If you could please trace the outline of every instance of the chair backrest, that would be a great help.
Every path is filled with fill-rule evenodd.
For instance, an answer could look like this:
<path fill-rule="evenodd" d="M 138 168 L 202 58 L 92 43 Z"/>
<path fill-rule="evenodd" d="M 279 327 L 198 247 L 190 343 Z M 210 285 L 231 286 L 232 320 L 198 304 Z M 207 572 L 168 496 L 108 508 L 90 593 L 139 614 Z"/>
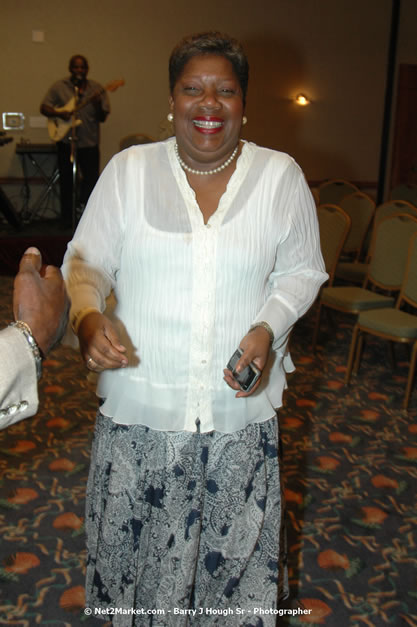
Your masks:
<path fill-rule="evenodd" d="M 398 199 L 405 200 L 416 206 L 417 206 L 417 184 L 411 184 L 401 183 L 392 188 L 390 194 L 390 199 L 396 200 Z"/>
<path fill-rule="evenodd" d="M 138 133 L 132 134 L 126 136 L 121 139 L 119 145 L 119 149 L 122 150 L 134 145 L 145 144 L 154 142 L 156 140 L 145 134 Z"/>
<path fill-rule="evenodd" d="M 377 206 L 375 212 L 375 223 L 377 223 L 382 219 L 388 216 L 392 215 L 396 213 L 404 213 L 412 215 L 417 217 L 417 208 L 409 202 L 405 200 L 399 199 L 392 199 L 394 200 L 389 200 Z"/>
<path fill-rule="evenodd" d="M 403 282 L 406 265 L 410 239 L 413 234 L 417 232 L 417 216 L 402 213 L 398 213 L 380 220 L 376 225 L 372 244 L 371 257 L 367 277 L 364 286 L 367 287 L 369 282 L 381 288 L 391 291 L 399 291 Z"/>
<path fill-rule="evenodd" d="M 346 195 L 355 191 L 359 191 L 356 185 L 344 179 L 332 179 L 323 182 L 318 186 L 320 204 L 337 204 Z"/>
<path fill-rule="evenodd" d="M 375 236 L 376 227 L 381 220 L 397 213 L 405 213 L 413 216 L 417 216 L 417 208 L 407 201 L 401 200 L 389 200 L 377 206 L 374 213 L 373 223 L 364 243 L 363 248 L 368 251 L 366 257 L 369 262 L 372 248 L 372 243 Z"/>
<path fill-rule="evenodd" d="M 407 267 L 406 270 L 405 275 L 398 302 L 398 306 L 399 308 L 403 300 L 417 309 L 417 232 L 411 238 L 408 253 Z"/>
<path fill-rule="evenodd" d="M 329 275 L 328 286 L 332 285 L 334 278 L 335 271 L 342 249 L 350 228 L 351 220 L 348 214 L 337 205 L 327 204 L 322 204 L 317 207 L 321 247 L 323 258 L 325 265 L 326 271 Z"/>
<path fill-rule="evenodd" d="M 355 259 L 359 258 L 361 250 L 375 211 L 375 201 L 368 195 L 360 191 L 356 191 L 342 198 L 338 205 L 351 217 L 351 227 L 343 248 L 343 252 L 350 254 L 354 253 Z"/>

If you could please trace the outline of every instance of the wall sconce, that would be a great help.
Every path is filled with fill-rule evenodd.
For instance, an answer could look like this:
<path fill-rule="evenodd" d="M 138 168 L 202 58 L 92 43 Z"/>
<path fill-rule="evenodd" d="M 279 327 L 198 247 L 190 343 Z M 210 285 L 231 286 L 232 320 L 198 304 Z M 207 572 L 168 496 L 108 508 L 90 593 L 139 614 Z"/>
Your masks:
<path fill-rule="evenodd" d="M 311 100 L 305 95 L 301 93 L 300 93 L 296 95 L 295 99 L 295 103 L 300 106 L 305 106 L 311 104 Z"/>

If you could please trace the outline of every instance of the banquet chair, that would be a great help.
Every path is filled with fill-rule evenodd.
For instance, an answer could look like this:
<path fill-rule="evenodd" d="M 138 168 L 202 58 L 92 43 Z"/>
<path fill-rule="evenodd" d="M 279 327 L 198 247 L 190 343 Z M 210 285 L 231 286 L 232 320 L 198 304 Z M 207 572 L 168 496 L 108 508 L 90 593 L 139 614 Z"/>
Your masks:
<path fill-rule="evenodd" d="M 349 260 L 357 261 L 359 260 L 363 244 L 372 220 L 375 210 L 376 205 L 374 200 L 370 196 L 363 192 L 357 191 L 342 198 L 338 204 L 351 218 L 351 227 L 346 241 L 343 247 L 342 254 L 352 258 Z"/>
<path fill-rule="evenodd" d="M 329 275 L 327 285 L 332 285 L 334 278 L 335 271 L 339 257 L 349 233 L 351 224 L 351 220 L 348 214 L 339 207 L 331 204 L 322 204 L 317 207 L 317 212 L 319 227 L 321 249 L 326 271 Z"/>
<path fill-rule="evenodd" d="M 378 206 L 375 213 L 375 220 L 378 221 L 387 216 L 397 212 L 406 213 L 417 217 L 417 207 L 408 201 L 401 199 L 393 199 L 385 202 Z"/>
<path fill-rule="evenodd" d="M 134 145 L 145 144 L 154 142 L 155 140 L 151 137 L 145 134 L 138 133 L 134 134 L 130 134 L 124 137 L 120 140 L 119 147 L 120 151 Z"/>
<path fill-rule="evenodd" d="M 390 200 L 378 205 L 374 213 L 373 224 L 363 245 L 363 249 L 367 248 L 371 249 L 372 245 L 372 239 L 374 235 L 376 227 L 380 220 L 396 213 L 405 213 L 417 217 L 417 208 L 407 201 L 401 200 Z M 357 260 L 353 261 L 341 261 L 336 269 L 336 278 L 341 279 L 346 282 L 358 285 L 362 285 L 365 279 L 369 266 L 370 256 L 368 252 L 364 261 Z M 366 244 L 368 237 L 370 242 L 368 247 Z"/>
<path fill-rule="evenodd" d="M 349 314 L 357 315 L 364 311 L 373 309 L 393 307 L 395 300 L 391 293 L 399 292 L 403 280 L 407 257 L 408 246 L 410 237 L 417 231 L 417 218 L 407 214 L 396 214 L 381 220 L 376 227 L 372 244 L 371 257 L 367 274 L 363 287 L 348 286 L 344 287 L 334 286 L 323 288 L 320 295 L 319 304 L 312 344 L 314 350 L 316 346 L 320 326 L 322 310 L 334 310 Z"/>
<path fill-rule="evenodd" d="M 318 187 L 319 199 L 320 204 L 325 204 L 329 203 L 338 204 L 341 199 L 348 194 L 359 191 L 358 187 L 354 184 L 344 179 L 331 179 L 321 183 Z"/>
<path fill-rule="evenodd" d="M 369 334 L 393 342 L 411 345 L 411 353 L 408 376 L 403 405 L 403 409 L 408 409 L 414 379 L 417 357 L 417 315 L 402 310 L 403 305 L 410 306 L 417 312 L 417 232 L 411 238 L 408 253 L 408 262 L 403 282 L 395 308 L 385 308 L 362 312 L 359 316 L 353 332 L 345 380 L 346 384 L 350 382 L 352 371 L 357 374 L 360 364 L 363 345 L 364 335 Z"/>
<path fill-rule="evenodd" d="M 393 187 L 390 192 L 390 199 L 397 200 L 405 200 L 417 207 L 417 184 L 410 184 L 402 183 Z"/>

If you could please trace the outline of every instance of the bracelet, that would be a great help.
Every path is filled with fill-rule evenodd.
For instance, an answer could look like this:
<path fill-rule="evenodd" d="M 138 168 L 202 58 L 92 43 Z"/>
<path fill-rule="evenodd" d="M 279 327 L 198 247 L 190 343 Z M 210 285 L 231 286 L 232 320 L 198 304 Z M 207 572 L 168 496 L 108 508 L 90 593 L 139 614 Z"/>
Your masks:
<path fill-rule="evenodd" d="M 36 341 L 28 324 L 19 320 L 12 323 L 8 326 L 17 328 L 25 337 L 27 341 L 32 352 L 33 356 L 35 360 L 37 379 L 40 380 L 42 373 L 42 359 L 43 355 Z"/>
<path fill-rule="evenodd" d="M 264 321 L 260 321 L 252 325 L 249 330 L 250 331 L 258 327 L 261 327 L 265 329 L 268 333 L 270 337 L 270 344 L 272 345 L 274 341 L 274 334 L 272 329 L 268 323 Z"/>
<path fill-rule="evenodd" d="M 71 327 L 73 331 L 76 335 L 78 335 L 78 331 L 81 323 L 84 318 L 90 313 L 95 312 L 100 313 L 100 311 L 95 307 L 89 307 L 82 309 L 73 316 L 71 323 Z"/>

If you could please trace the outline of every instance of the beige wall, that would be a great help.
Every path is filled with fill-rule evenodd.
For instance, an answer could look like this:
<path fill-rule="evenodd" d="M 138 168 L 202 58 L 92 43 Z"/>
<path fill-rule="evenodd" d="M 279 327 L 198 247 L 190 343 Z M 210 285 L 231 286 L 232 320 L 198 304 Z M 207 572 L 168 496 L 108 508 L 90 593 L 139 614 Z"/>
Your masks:
<path fill-rule="evenodd" d="M 74 53 L 86 54 L 90 63 L 90 76 L 103 83 L 122 76 L 127 84 L 111 95 L 112 114 L 102 128 L 102 166 L 117 151 L 120 137 L 138 131 L 157 136 L 167 113 L 167 59 L 173 46 L 184 34 L 207 29 L 223 30 L 241 39 L 247 50 L 251 66 L 245 137 L 258 143 L 289 152 L 297 159 L 311 180 L 336 176 L 359 180 L 377 180 L 384 97 L 386 64 L 392 0 L 209 0 L 157 0 L 153 2 L 142 0 L 2 0 L 0 17 L 2 29 L 0 68 L 1 80 L 0 111 L 22 111 L 27 119 L 25 130 L 11 132 L 17 142 L 22 137 L 34 142 L 48 142 L 47 130 L 28 127 L 29 116 L 39 116 L 39 104 L 46 90 L 53 81 L 66 75 L 68 59 Z M 417 4 L 415 0 L 403 0 L 398 60 L 417 64 Z M 21 168 L 12 143 L 0 149 L 0 176 L 21 176 Z M 297 108 L 290 99 L 299 91 L 307 92 L 313 100 L 311 107 Z M 45 43 L 32 43 L 32 30 L 45 31 Z"/>

